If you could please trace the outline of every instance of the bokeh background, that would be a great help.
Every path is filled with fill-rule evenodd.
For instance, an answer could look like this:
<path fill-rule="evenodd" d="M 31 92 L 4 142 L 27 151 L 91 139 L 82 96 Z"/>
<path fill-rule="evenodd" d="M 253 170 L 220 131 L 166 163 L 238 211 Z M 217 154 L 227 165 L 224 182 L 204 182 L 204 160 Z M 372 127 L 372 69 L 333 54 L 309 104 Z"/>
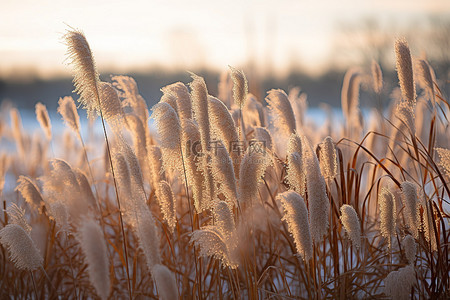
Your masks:
<path fill-rule="evenodd" d="M 274 88 L 288 89 L 298 85 L 307 94 L 310 107 L 324 102 L 338 107 L 340 101 L 340 91 L 344 74 L 349 67 L 357 66 L 369 71 L 372 59 L 379 62 L 386 78 L 395 77 L 393 44 L 396 37 L 407 37 L 414 57 L 426 57 L 434 68 L 443 89 L 448 95 L 450 64 L 450 0 L 392 0 L 364 1 L 354 0 L 328 1 L 259 0 L 246 1 L 238 0 L 216 1 L 197 0 L 131 1 L 62 1 L 0 0 L 0 101 L 9 102 L 21 109 L 33 109 L 36 102 L 44 102 L 49 109 L 55 109 L 59 97 L 71 94 L 73 87 L 71 81 L 71 68 L 65 64 L 65 47 L 61 38 L 69 26 L 83 30 L 90 44 L 103 80 L 108 81 L 110 75 L 125 74 L 135 77 L 142 94 L 150 106 L 159 100 L 162 86 L 178 81 L 189 82 L 188 70 L 205 76 L 210 94 L 216 94 L 220 74 L 228 70 L 228 65 L 243 69 L 249 80 L 251 92 L 263 99 L 267 90 Z M 363 87 L 361 105 L 371 107 L 371 97 L 365 96 Z"/>

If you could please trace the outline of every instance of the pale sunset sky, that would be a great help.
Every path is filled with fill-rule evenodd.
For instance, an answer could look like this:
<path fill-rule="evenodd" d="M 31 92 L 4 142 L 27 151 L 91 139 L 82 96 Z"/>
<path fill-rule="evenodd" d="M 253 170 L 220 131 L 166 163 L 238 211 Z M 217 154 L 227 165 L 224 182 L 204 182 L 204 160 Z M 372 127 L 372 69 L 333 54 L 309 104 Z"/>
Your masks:
<path fill-rule="evenodd" d="M 215 1 L 211 0 L 119 1 L 96 1 L 80 0 L 76 1 L 20 0 L 0 0 L 0 77 L 30 69 L 43 77 L 69 73 L 71 69 L 64 65 L 65 49 L 61 37 L 69 25 L 84 32 L 90 44 L 99 68 L 125 71 L 142 70 L 150 66 L 187 69 L 200 65 L 222 70 L 229 65 L 242 66 L 250 56 L 257 62 L 271 62 L 275 67 L 283 70 L 294 55 L 309 70 L 323 67 L 332 51 L 333 39 L 339 24 L 347 22 L 356 24 L 365 18 L 374 18 L 381 22 L 407 22 L 429 15 L 450 16 L 450 0 L 380 0 L 376 1 L 360 0 L 319 1 L 289 0 L 248 1 L 238 0 Z"/>

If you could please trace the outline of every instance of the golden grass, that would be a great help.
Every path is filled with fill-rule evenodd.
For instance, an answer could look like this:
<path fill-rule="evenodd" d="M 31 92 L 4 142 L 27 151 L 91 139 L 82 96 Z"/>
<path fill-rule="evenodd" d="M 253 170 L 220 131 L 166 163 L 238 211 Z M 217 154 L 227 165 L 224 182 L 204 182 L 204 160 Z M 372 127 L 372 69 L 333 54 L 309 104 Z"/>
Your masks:
<path fill-rule="evenodd" d="M 84 256 L 78 237 L 79 224 L 86 215 L 99 224 L 106 243 L 106 255 L 109 265 L 110 291 L 102 291 L 112 299 L 149 299 L 178 297 L 188 299 L 273 298 L 277 299 L 368 298 L 386 298 L 385 289 L 387 277 L 388 292 L 392 290 L 390 279 L 407 270 L 406 290 L 394 291 L 408 298 L 433 299 L 450 297 L 449 229 L 450 191 L 448 161 L 444 155 L 450 147 L 448 114 L 450 105 L 435 83 L 434 96 L 430 97 L 429 90 L 417 95 L 417 101 L 425 101 L 428 105 L 414 107 L 415 124 L 396 115 L 382 118 L 377 131 L 367 131 L 353 115 L 354 124 L 332 124 L 333 130 L 311 130 L 296 112 L 305 113 L 304 103 L 280 90 L 271 90 L 268 99 L 272 109 L 259 105 L 246 106 L 242 101 L 258 101 L 246 90 L 247 81 L 244 75 L 231 68 L 235 85 L 235 106 L 228 102 L 219 108 L 228 110 L 221 119 L 211 108 L 219 99 L 208 100 L 206 86 L 200 77 L 193 75 L 192 91 L 193 113 L 182 83 L 162 88 L 173 103 L 157 104 L 171 111 L 172 124 L 161 113 L 156 120 L 164 131 L 161 137 L 148 128 L 146 107 L 134 81 L 127 77 L 116 77 L 116 85 L 108 85 L 108 89 L 120 89 L 120 108 L 114 95 L 114 107 L 108 107 L 109 97 L 94 92 L 99 82 L 93 62 L 83 65 L 91 71 L 89 86 L 83 85 L 81 73 L 76 76 L 77 89 L 84 92 L 83 103 L 99 114 L 114 130 L 103 138 L 85 143 L 77 126 L 73 144 L 54 135 L 48 140 L 42 136 L 34 142 L 44 149 L 52 144 L 55 149 L 73 148 L 77 156 L 64 151 L 59 158 L 67 160 L 69 168 L 57 176 L 51 172 L 50 158 L 46 151 L 32 152 L 31 135 L 22 129 L 19 111 L 11 109 L 12 125 L 2 124 L 0 143 L 14 143 L 18 150 L 1 156 L 0 183 L 8 175 L 23 185 L 29 181 L 33 186 L 32 193 L 23 186 L 15 191 L 0 189 L 0 197 L 4 210 L 13 202 L 26 211 L 25 218 L 32 230 L 30 236 L 40 250 L 43 260 L 41 269 L 26 271 L 16 268 L 4 243 L 0 247 L 0 298 L 29 299 L 71 299 L 98 298 L 100 284 L 94 285 L 90 275 L 96 263 Z M 296 171 L 306 174 L 301 196 L 290 211 L 282 202 L 283 192 L 295 193 L 295 176 L 286 177 L 289 172 L 288 156 L 294 151 L 288 147 L 289 136 L 295 132 L 302 144 L 294 153 L 302 161 Z M 297 224 L 317 224 L 317 217 L 322 217 L 322 228 L 305 228 L 315 233 L 308 255 L 297 252 L 302 229 Z M 417 191 L 417 223 L 409 224 L 408 209 L 403 204 L 405 182 Z M 68 205 L 69 190 L 95 198 L 97 205 L 79 208 Z M 392 214 L 379 209 L 387 190 L 392 194 L 395 222 L 380 221 Z M 62 203 L 62 213 L 67 209 L 69 225 L 64 228 L 51 203 Z M 351 228 L 341 222 L 343 205 L 351 205 Z M 142 237 L 153 224 L 158 232 L 151 237 L 160 239 L 150 244 Z M 0 230 L 15 221 L 5 211 L 0 218 Z M 224 120 L 229 128 L 233 120 L 237 131 L 216 133 Z M 71 178 L 70 168 L 86 174 L 81 184 Z M 229 151 L 216 151 L 208 142 L 216 140 Z M 232 95 L 232 86 L 221 82 L 222 93 Z M 159 245 L 153 252 L 153 263 L 143 248 Z M 115 164 L 116 157 L 123 157 L 127 171 Z M 236 141 L 219 140 L 221 136 L 237 136 Z M 41 194 L 44 203 L 34 203 L 32 197 Z M 420 134 L 411 129 L 428 127 L 428 132 Z M 296 217 L 294 213 L 305 209 L 309 215 Z M 163 180 L 164 194 L 158 188 L 157 180 Z M 256 123 L 247 121 L 250 115 L 258 115 Z M 104 147 L 108 150 L 100 155 L 93 150 Z M 412 85 L 405 76 L 402 83 Z M 150 212 L 153 218 L 141 219 Z M 377 98 L 385 94 L 377 89 Z M 357 101 L 358 95 L 352 95 L 352 101 Z M 43 183 L 53 189 L 42 189 Z M 326 143 L 318 144 L 328 136 Z"/>

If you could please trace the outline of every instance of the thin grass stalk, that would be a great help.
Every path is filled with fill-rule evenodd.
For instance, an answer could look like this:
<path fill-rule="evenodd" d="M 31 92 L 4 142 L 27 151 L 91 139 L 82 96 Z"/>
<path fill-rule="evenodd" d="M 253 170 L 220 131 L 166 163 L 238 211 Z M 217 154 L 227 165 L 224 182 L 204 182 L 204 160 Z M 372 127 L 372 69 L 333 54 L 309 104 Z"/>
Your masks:
<path fill-rule="evenodd" d="M 32 280 L 33 288 L 35 295 L 36 299 L 39 299 L 37 292 L 36 284 L 35 281 L 33 273 L 34 272 L 30 270 L 29 272 L 31 276 Z"/>
<path fill-rule="evenodd" d="M 185 189 L 188 202 L 190 220 L 191 224 L 191 232 L 194 232 L 194 224 L 192 210 L 191 203 L 189 195 L 188 181 L 187 178 L 186 170 L 184 158 L 183 151 L 181 143 L 179 144 L 181 156 L 183 169 L 183 173 L 185 182 Z M 197 252 L 195 244 L 193 245 L 194 255 L 194 261 L 196 272 L 196 276 L 201 276 L 197 264 Z M 201 293 L 201 286 L 199 283 L 199 295 L 200 299 L 202 298 Z M 201 269 L 201 264 L 200 267 Z"/>
<path fill-rule="evenodd" d="M 132 290 L 130 278 L 129 273 L 128 259 L 128 255 L 126 237 L 124 229 L 123 220 L 121 211 L 121 207 L 119 197 L 118 188 L 113 166 L 111 154 L 109 141 L 107 136 L 105 124 L 101 108 L 100 107 L 99 111 L 106 143 L 107 148 L 107 152 L 109 161 L 115 189 L 116 199 L 118 207 L 119 213 L 119 219 L 123 240 L 123 244 L 125 260 L 127 277 L 127 282 L 129 295 L 129 299 L 133 299 L 132 296 Z M 100 100 L 97 93 L 97 97 L 99 105 L 101 105 Z"/>

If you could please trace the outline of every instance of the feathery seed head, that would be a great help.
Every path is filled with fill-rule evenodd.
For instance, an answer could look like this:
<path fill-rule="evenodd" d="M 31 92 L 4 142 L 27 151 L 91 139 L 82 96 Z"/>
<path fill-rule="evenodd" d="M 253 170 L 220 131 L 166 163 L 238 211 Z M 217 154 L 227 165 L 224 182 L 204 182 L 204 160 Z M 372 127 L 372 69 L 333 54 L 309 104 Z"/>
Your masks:
<path fill-rule="evenodd" d="M 374 60 L 373 60 L 371 65 L 372 77 L 373 83 L 373 87 L 374 91 L 378 94 L 380 93 L 383 87 L 383 77 L 381 69 L 378 63 Z"/>
<path fill-rule="evenodd" d="M 254 130 L 254 136 L 257 141 L 263 142 L 264 145 L 267 150 L 271 153 L 273 152 L 273 142 L 272 137 L 269 131 L 264 127 L 255 127 Z"/>
<path fill-rule="evenodd" d="M 235 224 L 233 214 L 228 203 L 224 201 L 216 200 L 214 205 L 213 214 L 214 214 L 215 226 L 219 229 L 223 236 L 227 241 L 228 243 L 233 242 L 232 239 L 235 229 Z"/>
<path fill-rule="evenodd" d="M 168 103 L 157 103 L 152 109 L 152 113 L 151 118 L 155 119 L 158 134 L 160 138 L 160 143 L 163 159 L 163 164 L 166 170 L 173 169 L 181 170 L 180 169 L 182 165 L 180 149 L 181 137 L 181 129 L 178 117 L 174 109 Z"/>
<path fill-rule="evenodd" d="M 337 175 L 337 156 L 335 146 L 332 138 L 328 135 L 320 145 L 320 165 L 322 173 L 325 179 L 330 181 L 334 179 Z"/>
<path fill-rule="evenodd" d="M 359 113 L 359 92 L 361 80 L 361 74 L 359 68 L 351 68 L 345 73 L 341 94 L 341 104 L 343 113 L 346 120 L 349 121 L 351 120 L 351 116 Z"/>
<path fill-rule="evenodd" d="M 404 213 L 405 211 L 406 222 L 412 233 L 415 238 L 418 238 L 418 233 L 420 226 L 420 215 L 418 193 L 418 186 L 414 183 L 405 181 L 401 183 L 403 205 L 405 206 Z"/>
<path fill-rule="evenodd" d="M 406 300 L 410 298 L 411 288 L 416 281 L 416 277 L 414 267 L 410 265 L 401 268 L 397 271 L 393 271 L 388 274 L 384 281 L 385 283 L 385 294 L 392 297 L 392 299 Z"/>
<path fill-rule="evenodd" d="M 378 197 L 378 201 L 380 208 L 380 215 L 381 223 L 380 227 L 382 236 L 388 240 L 389 249 L 391 246 L 391 239 L 396 233 L 396 208 L 394 195 L 386 188 L 382 188 L 382 189 Z"/>
<path fill-rule="evenodd" d="M 420 87 L 426 91 L 427 95 L 433 102 L 434 104 L 435 96 L 434 87 L 434 83 L 433 83 L 435 75 L 433 70 L 426 60 L 419 60 L 415 63 L 416 67 L 417 73 L 416 71 L 418 82 Z"/>
<path fill-rule="evenodd" d="M 251 152 L 247 152 L 244 156 L 241 162 L 239 178 L 239 201 L 243 203 L 247 203 L 249 205 L 258 198 L 258 186 L 261 181 L 264 175 L 266 168 L 273 164 L 268 154 L 256 152 L 256 153 Z"/>
<path fill-rule="evenodd" d="M 204 184 L 206 174 L 201 167 L 201 160 L 200 151 L 197 147 L 199 144 L 201 139 L 199 129 L 196 123 L 190 119 L 182 119 L 182 144 L 185 145 L 185 150 L 183 154 L 185 158 L 186 175 L 187 179 L 187 184 L 192 187 L 194 206 L 197 212 L 200 212 L 208 208 L 208 199 L 210 198 L 209 191 Z"/>
<path fill-rule="evenodd" d="M 32 228 L 31 227 L 28 223 L 25 218 L 25 210 L 20 207 L 17 204 L 13 203 L 6 209 L 6 213 L 8 214 L 9 219 L 9 223 L 14 224 L 16 224 L 20 226 L 25 230 L 28 235 L 30 234 Z"/>
<path fill-rule="evenodd" d="M 69 30 L 63 37 L 68 48 L 67 55 L 69 62 L 74 68 L 74 77 L 73 81 L 75 86 L 75 92 L 80 95 L 79 101 L 87 111 L 89 118 L 93 118 L 96 112 L 98 113 L 100 108 L 100 101 L 98 91 L 99 76 L 97 72 L 92 52 L 84 35 L 81 31 L 75 30 Z"/>
<path fill-rule="evenodd" d="M 415 92 L 415 88 L 413 76 L 413 70 L 411 56 L 409 46 L 405 39 L 397 39 L 395 43 L 396 61 L 396 67 L 400 84 L 403 99 L 409 102 L 410 106 L 415 106 L 416 97 Z"/>
<path fill-rule="evenodd" d="M 180 119 L 192 119 L 192 108 L 190 95 L 188 90 L 185 84 L 181 82 L 177 82 L 164 87 L 160 90 L 165 94 L 173 95 L 176 101 L 176 105 L 177 109 L 176 110 L 178 114 Z"/>
<path fill-rule="evenodd" d="M 41 208 L 44 204 L 43 198 L 37 186 L 33 180 L 28 177 L 24 176 L 19 176 L 17 188 L 16 186 L 15 191 L 19 191 L 28 204 L 32 209 L 38 209 L 40 213 L 41 212 Z"/>
<path fill-rule="evenodd" d="M 229 67 L 231 71 L 231 78 L 233 82 L 233 96 L 235 104 L 242 109 L 243 106 L 247 96 L 248 90 L 248 85 L 247 80 L 243 71 L 241 70 L 236 69 L 230 66 Z"/>
<path fill-rule="evenodd" d="M 345 204 L 340 207 L 341 214 L 340 219 L 344 227 L 344 228 L 352 242 L 353 245 L 357 248 L 361 248 L 361 234 L 360 221 L 358 216 L 354 208 L 350 205 Z"/>
<path fill-rule="evenodd" d="M 165 180 L 165 175 L 162 166 L 162 155 L 161 150 L 158 146 L 154 145 L 153 145 L 148 148 L 148 159 L 150 167 L 151 179 L 151 184 L 153 188 L 157 188 L 156 187 L 160 181 Z"/>
<path fill-rule="evenodd" d="M 208 99 L 208 91 L 205 82 L 203 78 L 192 73 L 191 76 L 193 80 L 190 84 L 191 92 L 192 106 L 195 120 L 196 120 L 199 127 L 201 138 L 202 149 L 206 152 L 210 144 L 211 139 L 210 134 L 209 110 Z"/>
<path fill-rule="evenodd" d="M 409 264 L 412 265 L 414 264 L 416 252 L 416 244 L 414 238 L 410 235 L 409 234 L 403 239 L 402 244 L 402 245 L 404 249 L 406 258 Z"/>
<path fill-rule="evenodd" d="M 294 113 L 291 105 L 286 94 L 283 90 L 279 89 L 273 89 L 269 91 L 266 100 L 269 105 L 269 109 L 272 115 L 275 128 L 281 133 L 287 135 L 294 133 L 296 129 L 296 125 Z"/>
<path fill-rule="evenodd" d="M 139 241 L 139 246 L 142 250 L 146 259 L 147 266 L 150 271 L 152 271 L 154 266 L 161 263 L 160 250 L 160 240 L 157 228 L 155 225 L 154 218 L 147 205 L 139 207 L 136 216 L 137 217 L 136 224 L 133 229 L 137 236 Z"/>
<path fill-rule="evenodd" d="M 42 267 L 43 263 L 43 259 L 39 251 L 27 232 L 20 225 L 16 224 L 9 224 L 0 230 L 0 243 L 9 250 L 11 260 L 15 265 L 18 269 L 31 271 Z"/>
<path fill-rule="evenodd" d="M 57 110 L 61 115 L 63 119 L 65 124 L 71 129 L 79 136 L 81 127 L 80 126 L 79 116 L 73 99 L 71 96 L 67 96 L 59 99 L 58 104 L 59 105 Z"/>
<path fill-rule="evenodd" d="M 200 248 L 199 255 L 204 257 L 213 256 L 221 260 L 222 264 L 231 268 L 236 269 L 239 265 L 235 254 L 234 249 L 232 244 L 227 244 L 226 240 L 223 236 L 220 230 L 215 226 L 206 226 L 199 230 L 195 230 L 191 235 L 191 242 Z"/>
<path fill-rule="evenodd" d="M 161 264 L 157 264 L 152 268 L 151 272 L 158 290 L 159 296 L 161 300 L 168 300 L 179 299 L 178 290 L 175 277 L 173 273 L 165 266 Z"/>
<path fill-rule="evenodd" d="M 438 164 L 444 171 L 447 176 L 450 177 L 450 151 L 449 149 L 441 148 L 435 148 L 435 149 L 439 156 L 440 160 Z"/>
<path fill-rule="evenodd" d="M 220 183 L 220 187 L 217 187 L 217 194 L 222 192 L 225 196 L 227 201 L 230 205 L 236 204 L 237 198 L 237 193 L 235 173 L 232 160 L 229 155 L 227 150 L 225 146 L 219 141 L 215 152 L 212 156 L 212 164 L 211 173 L 213 178 L 215 182 Z"/>
<path fill-rule="evenodd" d="M 37 120 L 45 133 L 48 140 L 51 140 L 52 135 L 50 118 L 49 117 L 48 112 L 45 105 L 39 102 L 38 102 L 35 107 L 35 111 Z"/>
<path fill-rule="evenodd" d="M 108 299 L 111 287 L 110 284 L 109 263 L 108 258 L 107 247 L 103 232 L 99 224 L 93 218 L 84 218 L 83 222 L 80 222 L 80 226 L 78 227 L 77 238 L 80 244 L 86 260 L 89 277 L 91 283 L 94 287 L 101 299 Z"/>
<path fill-rule="evenodd" d="M 308 220 L 308 212 L 303 198 L 297 193 L 293 191 L 288 191 L 278 195 L 277 197 L 282 203 L 284 210 L 284 215 L 282 219 L 284 221 L 288 224 L 289 232 L 293 236 L 297 251 L 301 255 L 306 262 L 313 256 L 313 247 Z"/>
<path fill-rule="evenodd" d="M 166 181 L 161 181 L 156 191 L 156 194 L 164 219 L 167 223 L 171 232 L 173 232 L 175 228 L 176 224 L 176 199 L 170 186 Z"/>
<path fill-rule="evenodd" d="M 319 163 L 317 157 L 308 140 L 304 137 L 302 141 L 303 143 L 303 158 L 304 168 L 306 175 L 306 182 L 308 194 L 308 206 L 309 210 L 310 226 L 313 239 L 318 242 L 322 240 L 324 235 L 327 233 L 328 225 L 328 218 L 330 203 L 326 191 L 326 184 L 324 178 L 321 173 Z"/>
<path fill-rule="evenodd" d="M 306 172 L 304 168 L 303 160 L 301 154 L 297 152 L 292 153 L 288 154 L 287 161 L 286 179 L 289 186 L 299 193 L 300 195 L 305 196 L 306 180 Z"/>
<path fill-rule="evenodd" d="M 98 82 L 98 89 L 101 106 L 101 111 L 105 120 L 110 123 L 112 129 L 116 130 L 120 129 L 121 124 L 120 124 L 123 119 L 124 115 L 122 108 L 121 102 L 115 89 L 110 83 L 106 82 Z"/>
<path fill-rule="evenodd" d="M 235 123 L 228 109 L 222 101 L 212 96 L 208 96 L 209 114 L 211 129 L 216 138 L 222 140 L 226 147 L 231 153 L 231 148 L 232 142 L 238 141 L 238 132 L 237 134 Z"/>
<path fill-rule="evenodd" d="M 96 209 L 97 207 L 97 202 L 92 191 L 91 186 L 85 174 L 79 169 L 75 169 L 72 171 L 74 171 L 76 178 L 80 188 L 81 194 L 86 200 L 86 201 L 92 208 Z"/>
<path fill-rule="evenodd" d="M 288 142 L 287 153 L 289 154 L 297 152 L 297 153 L 301 155 L 303 154 L 302 147 L 302 142 L 301 137 L 296 133 L 292 133 L 294 134 L 291 134 Z"/>
<path fill-rule="evenodd" d="M 396 111 L 396 117 L 403 123 L 399 126 L 405 126 L 410 130 L 411 134 L 415 134 L 416 130 L 415 125 L 414 108 L 409 102 L 405 101 L 402 100 L 397 106 Z"/>

